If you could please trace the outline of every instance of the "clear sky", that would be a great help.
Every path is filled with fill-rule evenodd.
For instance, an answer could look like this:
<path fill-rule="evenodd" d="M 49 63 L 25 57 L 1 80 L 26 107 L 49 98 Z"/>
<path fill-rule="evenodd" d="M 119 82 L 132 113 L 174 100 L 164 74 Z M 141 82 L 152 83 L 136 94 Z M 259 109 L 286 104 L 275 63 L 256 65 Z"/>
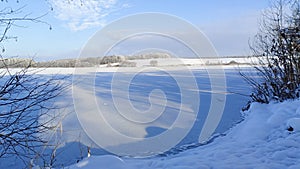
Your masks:
<path fill-rule="evenodd" d="M 18 37 L 17 41 L 11 40 L 3 43 L 6 50 L 5 56 L 33 57 L 39 60 L 47 60 L 77 57 L 81 49 L 91 36 L 106 25 L 113 21 L 125 16 L 145 12 L 160 12 L 177 16 L 191 23 L 200 29 L 211 41 L 218 51 L 219 55 L 249 55 L 248 40 L 253 37 L 257 31 L 260 14 L 269 4 L 268 0 L 202 0 L 81 0 L 51 0 L 19 0 L 20 2 L 16 3 L 17 0 L 8 2 L 0 2 L 1 8 L 9 6 L 13 8 L 23 7 L 21 14 L 31 14 L 28 16 L 39 16 L 48 13 L 41 19 L 51 25 L 52 30 L 49 30 L 49 25 L 40 23 L 24 22 L 15 23 L 20 26 L 11 28 L 9 35 L 13 35 Z"/>

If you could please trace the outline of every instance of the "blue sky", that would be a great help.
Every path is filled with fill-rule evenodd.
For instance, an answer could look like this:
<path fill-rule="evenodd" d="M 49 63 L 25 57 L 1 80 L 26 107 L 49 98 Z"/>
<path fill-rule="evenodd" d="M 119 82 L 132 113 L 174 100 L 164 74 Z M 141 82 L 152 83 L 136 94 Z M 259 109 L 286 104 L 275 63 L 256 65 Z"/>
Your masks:
<path fill-rule="evenodd" d="M 18 37 L 18 41 L 7 41 L 3 44 L 6 49 L 5 56 L 33 57 L 39 60 L 47 60 L 77 57 L 81 49 L 91 36 L 109 23 L 122 17 L 138 13 L 149 12 L 158 12 L 175 15 L 191 23 L 200 29 L 211 41 L 218 51 L 219 55 L 245 55 L 250 54 L 248 47 L 248 42 L 249 38 L 253 37 L 257 30 L 261 12 L 268 6 L 268 0 L 232 0 L 228 1 L 220 0 L 211 0 L 207 1 L 199 0 L 191 0 L 187 1 L 179 0 L 99 0 L 87 0 L 83 1 L 83 5 L 80 5 L 80 0 L 75 0 L 71 1 L 65 0 L 20 0 L 20 4 L 13 1 L 7 3 L 1 1 L 1 7 L 8 6 L 15 8 L 25 5 L 22 10 L 24 15 L 30 13 L 30 16 L 37 16 L 49 13 L 41 19 L 50 24 L 53 29 L 49 31 L 49 25 L 38 23 L 25 22 L 17 23 L 23 27 L 15 27 L 10 30 L 9 35 L 13 35 Z"/>

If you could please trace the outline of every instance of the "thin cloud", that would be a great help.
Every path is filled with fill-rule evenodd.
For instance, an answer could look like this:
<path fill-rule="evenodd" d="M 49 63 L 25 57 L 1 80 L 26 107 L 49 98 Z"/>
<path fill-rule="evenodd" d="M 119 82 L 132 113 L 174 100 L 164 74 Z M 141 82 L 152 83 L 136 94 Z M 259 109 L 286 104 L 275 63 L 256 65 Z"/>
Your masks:
<path fill-rule="evenodd" d="M 54 10 L 55 12 L 55 16 L 59 19 L 65 22 L 67 27 L 71 29 L 73 31 L 78 31 L 98 26 L 104 26 L 106 23 L 106 19 L 105 21 L 106 16 L 122 8 L 127 7 L 123 5 L 119 8 L 118 0 L 66 0 L 49 0 L 50 4 Z"/>

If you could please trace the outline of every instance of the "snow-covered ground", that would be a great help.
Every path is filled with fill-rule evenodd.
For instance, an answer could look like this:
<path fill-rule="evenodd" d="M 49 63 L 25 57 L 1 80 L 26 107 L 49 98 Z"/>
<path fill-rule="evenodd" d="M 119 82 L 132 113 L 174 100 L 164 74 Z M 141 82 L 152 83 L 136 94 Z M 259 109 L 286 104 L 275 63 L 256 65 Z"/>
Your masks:
<path fill-rule="evenodd" d="M 198 66 L 203 65 L 207 66 L 218 65 L 225 65 L 223 66 L 229 65 L 246 64 L 250 65 L 252 63 L 258 63 L 258 59 L 253 57 L 250 58 L 246 57 L 228 57 L 224 58 L 220 57 L 221 58 L 167 58 L 147 59 L 143 59 L 129 60 L 127 61 L 132 62 L 136 64 L 136 67 L 142 67 L 149 66 L 151 65 L 150 61 L 156 61 L 156 65 L 159 67 L 164 66 L 176 66 L 181 65 Z"/>
<path fill-rule="evenodd" d="M 225 136 L 216 138 L 212 143 L 182 152 L 178 154 L 165 157 L 157 157 L 145 159 L 136 159 L 120 158 L 112 155 L 100 156 L 93 156 L 86 158 L 78 163 L 67 168 L 72 169 L 93 169 L 97 168 L 114 169 L 161 169 L 206 169 L 210 168 L 223 169 L 233 169 L 231 168 L 250 169 L 255 168 L 266 169 L 270 168 L 275 169 L 300 169 L 300 100 L 294 101 L 286 101 L 282 103 L 272 103 L 268 105 L 264 104 L 253 103 L 248 111 L 244 113 L 244 120 L 228 131 Z"/>
<path fill-rule="evenodd" d="M 59 74 L 63 75 L 75 73 L 84 83 L 78 86 L 81 92 L 81 103 L 86 103 L 87 109 L 91 99 L 83 98 L 92 93 L 91 86 L 95 85 L 93 89 L 96 97 L 103 97 L 98 102 L 101 108 L 110 107 L 112 94 L 111 83 L 115 73 L 119 74 L 119 81 L 115 84 L 121 84 L 114 90 L 116 97 L 124 100 L 124 92 L 119 88 L 125 79 L 140 70 L 147 70 L 137 74 L 133 80 L 129 89 L 131 102 L 139 109 L 143 110 L 148 108 L 151 101 L 158 105 L 162 103 L 160 96 L 153 95 L 154 100 L 149 100 L 149 95 L 153 89 L 157 88 L 165 92 L 166 99 L 171 99 L 169 109 L 164 112 L 177 112 L 180 100 L 177 96 L 180 92 L 173 78 L 167 78 L 170 74 L 182 81 L 188 82 L 189 76 L 184 76 L 181 70 L 191 70 L 197 83 L 200 99 L 200 110 L 194 125 L 187 137 L 175 149 L 174 153 L 166 153 L 161 156 L 156 156 L 143 159 L 119 157 L 111 155 L 98 147 L 91 147 L 91 157 L 81 159 L 87 156 L 87 147 L 91 145 L 91 141 L 82 129 L 73 106 L 73 100 L 71 92 L 67 94 L 58 102 L 71 104 L 71 108 L 63 111 L 72 112 L 65 117 L 58 129 L 58 135 L 64 141 L 57 151 L 56 167 L 60 166 L 71 169 L 81 168 L 85 169 L 98 168 L 150 168 L 218 168 L 288 168 L 293 169 L 300 168 L 300 100 L 288 101 L 281 103 L 272 103 L 268 105 L 252 104 L 250 110 L 243 113 L 244 120 L 233 128 L 232 126 L 241 120 L 240 110 L 246 103 L 249 98 L 241 95 L 248 95 L 251 89 L 242 79 L 233 65 L 223 66 L 226 79 L 226 92 L 221 94 L 226 95 L 226 103 L 223 116 L 215 133 L 224 133 L 227 135 L 217 137 L 207 144 L 191 148 L 181 151 L 182 146 L 186 146 L 192 143 L 196 143 L 211 104 L 210 101 L 212 93 L 217 92 L 212 90 L 207 70 L 212 69 L 211 73 L 215 78 L 220 76 L 212 70 L 221 68 L 217 66 L 170 66 L 166 65 L 156 68 L 151 68 L 147 71 L 149 66 L 132 68 L 104 67 L 82 68 L 77 69 L 69 68 L 52 68 L 43 70 L 38 74 Z M 158 124 L 154 124 L 154 129 L 160 129 L 156 131 L 140 128 L 135 134 L 146 138 L 161 132 L 168 122 L 163 120 Z M 0 161 L 0 167 L 12 167 L 19 168 L 14 160 L 7 161 L 7 165 Z M 125 133 L 128 126 L 120 126 L 120 131 Z M 189 105 L 196 104 L 195 99 L 189 98 Z M 90 77 L 94 77 L 94 81 L 84 81 Z M 183 85 L 189 90 L 190 82 Z M 135 130 L 134 126 L 130 128 Z"/>

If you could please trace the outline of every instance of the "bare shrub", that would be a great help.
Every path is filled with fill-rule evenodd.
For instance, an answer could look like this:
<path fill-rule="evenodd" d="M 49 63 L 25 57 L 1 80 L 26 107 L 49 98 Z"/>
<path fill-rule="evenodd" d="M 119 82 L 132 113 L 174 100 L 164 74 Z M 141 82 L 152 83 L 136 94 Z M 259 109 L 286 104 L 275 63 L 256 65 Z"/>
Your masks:
<path fill-rule="evenodd" d="M 300 93 L 299 89 L 300 81 L 300 5 L 298 0 L 275 0 L 270 8 L 263 14 L 263 18 L 259 32 L 255 37 L 254 41 L 250 45 L 254 54 L 259 60 L 260 65 L 253 65 L 260 79 L 254 78 L 244 73 L 240 73 L 253 88 L 252 99 L 254 102 L 268 103 L 272 100 L 281 101 L 298 98 Z"/>
<path fill-rule="evenodd" d="M 32 159 L 42 159 L 47 156 L 41 150 L 46 147 L 56 146 L 48 144 L 48 140 L 42 137 L 50 131 L 56 128 L 58 119 L 54 111 L 60 108 L 54 105 L 55 98 L 57 98 L 67 87 L 62 81 L 65 77 L 55 75 L 50 77 L 45 77 L 45 75 L 36 74 L 41 70 L 37 69 L 30 69 L 30 63 L 27 67 L 19 69 L 11 69 L 7 67 L 2 67 L 0 75 L 0 137 L 1 141 L 0 148 L 0 158 L 6 158 L 14 156 L 17 157 L 26 164 Z M 41 121 L 41 117 L 45 119 L 47 117 L 45 121 Z"/>
<path fill-rule="evenodd" d="M 17 37 L 12 35 L 10 31 L 12 27 L 17 26 L 21 27 L 20 22 L 42 23 L 47 25 L 51 31 L 52 28 L 48 23 L 41 20 L 44 15 L 33 17 L 29 13 L 24 13 L 23 9 L 26 5 L 16 8 L 11 4 L 15 3 L 18 4 L 23 2 L 16 1 L 16 2 L 1 1 L 0 14 L 0 94 L 0 153 L 1 165 L 10 158 L 15 160 L 15 162 L 19 167 L 22 162 L 24 167 L 30 167 L 33 160 L 38 159 L 46 163 L 45 158 L 47 156 L 43 150 L 47 147 L 51 147 L 56 145 L 50 145 L 47 139 L 42 136 L 48 133 L 48 131 L 53 130 L 56 126 L 56 117 L 53 111 L 58 110 L 59 107 L 54 106 L 54 101 L 67 87 L 62 81 L 65 77 L 55 75 L 46 77 L 45 75 L 38 75 L 39 69 L 32 69 L 31 67 L 35 64 L 32 59 L 7 58 L 3 58 L 3 54 L 5 50 L 4 42 L 10 40 L 17 40 Z M 40 121 L 40 117 L 49 117 L 44 121 Z M 17 69 L 11 69 L 14 67 L 22 67 Z"/>

